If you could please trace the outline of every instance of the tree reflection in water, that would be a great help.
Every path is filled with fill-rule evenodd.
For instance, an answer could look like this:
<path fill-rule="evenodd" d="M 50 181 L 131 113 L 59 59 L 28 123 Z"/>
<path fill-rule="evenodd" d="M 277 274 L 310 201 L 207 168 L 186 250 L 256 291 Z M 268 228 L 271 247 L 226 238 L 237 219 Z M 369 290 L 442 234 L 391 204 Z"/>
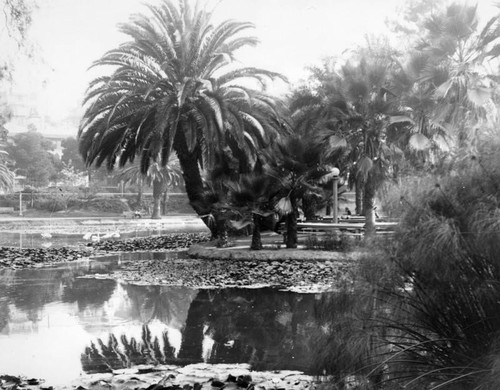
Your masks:
<path fill-rule="evenodd" d="M 162 335 L 153 335 L 152 328 L 148 325 L 143 325 L 141 339 L 122 335 L 110 334 L 107 341 L 101 339 L 87 347 L 81 357 L 83 368 L 86 372 L 99 372 L 141 364 L 175 364 L 182 365 L 204 361 L 211 363 L 250 363 L 255 370 L 296 369 L 311 373 L 310 363 L 313 359 L 312 337 L 319 329 L 315 316 L 315 309 L 319 296 L 314 294 L 299 294 L 266 288 L 257 290 L 242 289 L 200 290 L 190 304 L 185 322 L 181 329 L 182 340 L 178 354 L 169 342 L 168 331 L 163 331 Z M 168 289 L 148 288 L 146 301 L 140 307 L 149 307 L 146 311 L 158 320 L 172 323 L 173 318 L 172 309 L 176 307 L 168 296 Z M 144 289 L 135 289 L 143 299 Z M 133 295 L 134 289 L 128 289 L 128 293 Z M 154 297 L 155 293 L 163 296 Z"/>
<path fill-rule="evenodd" d="M 85 285 L 85 281 L 76 278 L 91 271 L 95 272 L 111 268 L 107 265 L 96 263 L 83 263 L 64 264 L 53 268 L 25 269 L 18 270 L 8 269 L 0 269 L 0 332 L 4 331 L 8 332 L 10 313 L 9 304 L 15 305 L 16 310 L 25 313 L 28 320 L 36 324 L 42 316 L 42 312 L 45 305 L 56 301 L 60 301 L 69 293 L 63 288 L 67 285 L 70 291 L 73 285 L 80 286 Z M 81 301 L 82 297 L 93 295 L 95 301 L 99 304 L 103 303 L 110 295 L 104 291 L 112 291 L 116 283 L 102 284 L 104 290 L 94 293 L 92 287 L 84 288 L 78 296 L 65 302 Z"/>
<path fill-rule="evenodd" d="M 106 344 L 101 338 L 97 339 L 97 343 L 92 343 L 86 347 L 84 352 L 81 356 L 82 367 L 84 371 L 88 373 L 109 372 L 113 369 L 125 368 L 141 364 L 175 364 L 177 361 L 175 357 L 175 350 L 170 344 L 167 331 L 163 331 L 160 337 L 152 335 L 151 328 L 147 325 L 143 325 L 140 341 L 133 337 L 128 338 L 122 334 L 118 340 L 115 334 L 110 333 Z"/>

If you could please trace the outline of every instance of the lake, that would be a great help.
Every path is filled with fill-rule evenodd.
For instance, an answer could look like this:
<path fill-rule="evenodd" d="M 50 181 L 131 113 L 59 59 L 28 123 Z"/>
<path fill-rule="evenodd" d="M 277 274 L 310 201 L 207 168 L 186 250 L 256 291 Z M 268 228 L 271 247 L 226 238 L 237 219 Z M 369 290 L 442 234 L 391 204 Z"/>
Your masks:
<path fill-rule="evenodd" d="M 0 269 L 0 373 L 47 379 L 47 383 L 57 385 L 67 384 L 83 373 L 108 372 L 112 369 L 125 368 L 140 364 L 170 364 L 183 365 L 201 362 L 214 363 L 250 363 L 253 370 L 272 370 L 295 369 L 314 374 L 311 364 L 315 349 L 314 339 L 323 330 L 317 319 L 318 305 L 327 294 L 303 294 L 269 288 L 249 289 L 194 289 L 181 287 L 128 285 L 111 280 L 95 278 L 96 274 L 108 273 L 125 262 L 145 258 L 166 261 L 173 256 L 185 256 L 182 252 L 164 253 L 131 253 L 109 256 L 94 260 L 64 264 L 48 268 L 18 270 Z"/>

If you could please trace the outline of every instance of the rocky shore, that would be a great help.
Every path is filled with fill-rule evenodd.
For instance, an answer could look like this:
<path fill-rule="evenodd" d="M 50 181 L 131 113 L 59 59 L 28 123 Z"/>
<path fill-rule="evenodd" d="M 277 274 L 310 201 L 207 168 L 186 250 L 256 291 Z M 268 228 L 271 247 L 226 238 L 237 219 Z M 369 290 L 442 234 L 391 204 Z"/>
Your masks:
<path fill-rule="evenodd" d="M 237 255 L 232 256 L 236 259 L 231 260 L 223 259 L 172 258 L 165 261 L 147 260 L 131 261 L 123 264 L 121 268 L 108 275 L 99 275 L 99 277 L 110 278 L 124 282 L 143 285 L 154 285 L 187 286 L 195 288 L 259 287 L 271 286 L 306 292 L 315 292 L 329 290 L 334 286 L 344 285 L 352 280 L 352 274 L 357 254 L 337 254 L 329 253 L 329 258 L 316 259 L 321 256 L 313 251 L 309 253 L 310 260 L 303 255 L 305 251 L 299 250 L 287 251 L 284 259 L 270 258 L 266 260 L 266 253 L 252 254 L 257 258 L 237 259 Z M 297 258 L 292 257 L 296 254 Z"/>
<path fill-rule="evenodd" d="M 204 242 L 209 240 L 208 234 L 204 233 L 173 233 L 162 236 L 138 238 L 123 240 L 106 240 L 98 242 L 83 243 L 76 248 L 30 248 L 0 247 L 0 269 L 6 267 L 15 269 L 37 267 L 49 265 L 64 262 L 69 262 L 113 252 L 159 251 L 188 248 L 195 243 Z"/>
<path fill-rule="evenodd" d="M 0 375 L 0 389 L 7 390 L 25 389 L 30 390 L 67 390 L 71 389 L 84 390 L 220 390 L 269 390 L 298 390 L 321 389 L 323 385 L 310 376 L 297 371 L 276 371 L 270 372 L 252 371 L 248 364 L 222 364 L 214 365 L 199 363 L 182 367 L 161 365 L 155 366 L 139 366 L 129 369 L 116 370 L 111 373 L 84 375 L 70 384 L 62 386 L 53 386 L 40 379 L 6 375 Z"/>

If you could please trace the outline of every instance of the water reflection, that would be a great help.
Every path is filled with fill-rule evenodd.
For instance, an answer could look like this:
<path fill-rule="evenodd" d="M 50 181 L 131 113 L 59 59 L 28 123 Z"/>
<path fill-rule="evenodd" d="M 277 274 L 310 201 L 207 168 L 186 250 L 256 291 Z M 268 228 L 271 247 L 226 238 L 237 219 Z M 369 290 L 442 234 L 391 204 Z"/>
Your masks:
<path fill-rule="evenodd" d="M 312 335 L 319 330 L 315 312 L 319 295 L 277 291 L 269 288 L 252 290 L 248 289 L 199 290 L 180 287 L 124 285 L 114 281 L 78 277 L 107 271 L 119 266 L 119 262 L 141 257 L 159 257 L 164 262 L 166 256 L 183 256 L 173 253 L 169 254 L 134 254 L 93 262 L 71 264 L 50 268 L 19 270 L 0 270 L 0 351 L 10 351 L 9 355 L 0 352 L 0 365 L 2 373 L 16 374 L 46 378 L 53 383 L 63 384 L 77 377 L 82 372 L 99 372 L 146 363 L 183 364 L 205 361 L 209 363 L 250 363 L 256 370 L 297 369 L 309 372 L 312 353 Z"/>
<path fill-rule="evenodd" d="M 50 238 L 44 238 L 40 232 L 20 232 L 0 231 L 0 246 L 9 246 L 21 248 L 60 247 L 75 247 L 87 244 L 90 240 L 84 238 L 85 234 L 81 233 L 65 233 L 61 232 L 55 233 L 50 233 Z M 120 240 L 134 238 L 149 237 L 157 235 L 163 235 L 168 233 L 172 233 L 172 228 L 158 228 L 143 226 L 133 230 L 119 232 L 117 228 L 105 228 L 95 233 L 97 238 L 97 233 L 101 239 L 113 240 L 118 238 L 107 237 L 118 233 Z M 175 233 L 199 231 L 201 227 L 195 226 L 181 226 L 176 226 Z M 52 231 L 49 227 L 48 231 Z"/>
<path fill-rule="evenodd" d="M 110 334 L 106 343 L 100 338 L 86 347 L 84 352 L 81 356 L 82 368 L 87 373 L 109 372 L 113 369 L 125 368 L 141 364 L 176 364 L 175 349 L 170 343 L 168 331 L 164 330 L 160 335 L 153 336 L 153 329 L 148 325 L 143 325 L 141 337 L 139 340 L 133 336 L 129 338 L 123 334 L 118 338 L 115 334 Z"/>
<path fill-rule="evenodd" d="M 310 372 L 311 353 L 311 336 L 317 329 L 314 313 L 317 296 L 310 294 L 299 294 L 268 289 L 249 290 L 245 289 L 201 290 L 196 292 L 196 296 L 190 303 L 193 293 L 188 297 L 179 291 L 172 291 L 168 288 L 155 287 L 144 289 L 140 287 L 128 287 L 127 291 L 133 302 L 131 314 L 147 321 L 159 320 L 154 326 L 144 325 L 140 337 L 131 337 L 129 341 L 124 333 L 111 333 L 105 338 L 101 338 L 87 346 L 82 357 L 82 364 L 85 370 L 94 372 L 104 368 L 113 369 L 129 367 L 134 364 L 155 363 L 184 365 L 204 361 L 210 363 L 250 363 L 254 369 L 264 370 L 285 369 L 298 369 Z M 173 347 L 169 335 L 173 327 L 181 325 L 181 340 L 179 349 Z M 185 308 L 189 302 L 187 316 Z"/>

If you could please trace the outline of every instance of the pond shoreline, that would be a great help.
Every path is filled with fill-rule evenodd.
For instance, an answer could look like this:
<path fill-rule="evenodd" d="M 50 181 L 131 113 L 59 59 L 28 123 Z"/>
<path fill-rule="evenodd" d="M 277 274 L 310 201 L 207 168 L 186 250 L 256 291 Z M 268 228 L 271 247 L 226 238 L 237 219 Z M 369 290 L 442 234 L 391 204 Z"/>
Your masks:
<path fill-rule="evenodd" d="M 265 248 L 259 251 L 253 251 L 242 245 L 225 248 L 217 248 L 206 233 L 172 233 L 159 236 L 121 240 L 106 240 L 88 243 L 77 248 L 28 248 L 0 247 L 0 269 L 5 268 L 18 269 L 44 267 L 78 260 L 99 259 L 99 257 L 115 253 L 146 252 L 167 252 L 187 249 L 187 258 L 167 258 L 163 260 L 136 260 L 124 262 L 119 269 L 109 274 L 99 274 L 87 277 L 118 280 L 123 283 L 146 285 L 184 286 L 196 288 L 216 288 L 239 287 L 253 288 L 264 287 L 274 287 L 303 292 L 314 292 L 327 291 L 351 283 L 355 266 L 361 254 L 357 252 L 331 252 L 318 250 Z"/>
<path fill-rule="evenodd" d="M 119 390 L 140 389 L 148 389 L 154 385 L 157 389 L 186 390 L 218 390 L 223 388 L 228 390 L 263 389 L 306 390 L 315 389 L 320 382 L 312 376 L 304 374 L 299 371 L 284 370 L 276 371 L 253 371 L 248 364 L 217 364 L 197 363 L 184 366 L 155 365 L 157 366 L 143 365 L 127 369 L 118 369 L 108 373 L 92 374 L 85 374 L 66 385 L 56 385 L 46 382 L 42 379 L 11 375 L 0 374 L 0 389 L 13 389 L 20 388 L 34 390 L 59 390 L 82 389 L 92 390 L 113 389 Z"/>

